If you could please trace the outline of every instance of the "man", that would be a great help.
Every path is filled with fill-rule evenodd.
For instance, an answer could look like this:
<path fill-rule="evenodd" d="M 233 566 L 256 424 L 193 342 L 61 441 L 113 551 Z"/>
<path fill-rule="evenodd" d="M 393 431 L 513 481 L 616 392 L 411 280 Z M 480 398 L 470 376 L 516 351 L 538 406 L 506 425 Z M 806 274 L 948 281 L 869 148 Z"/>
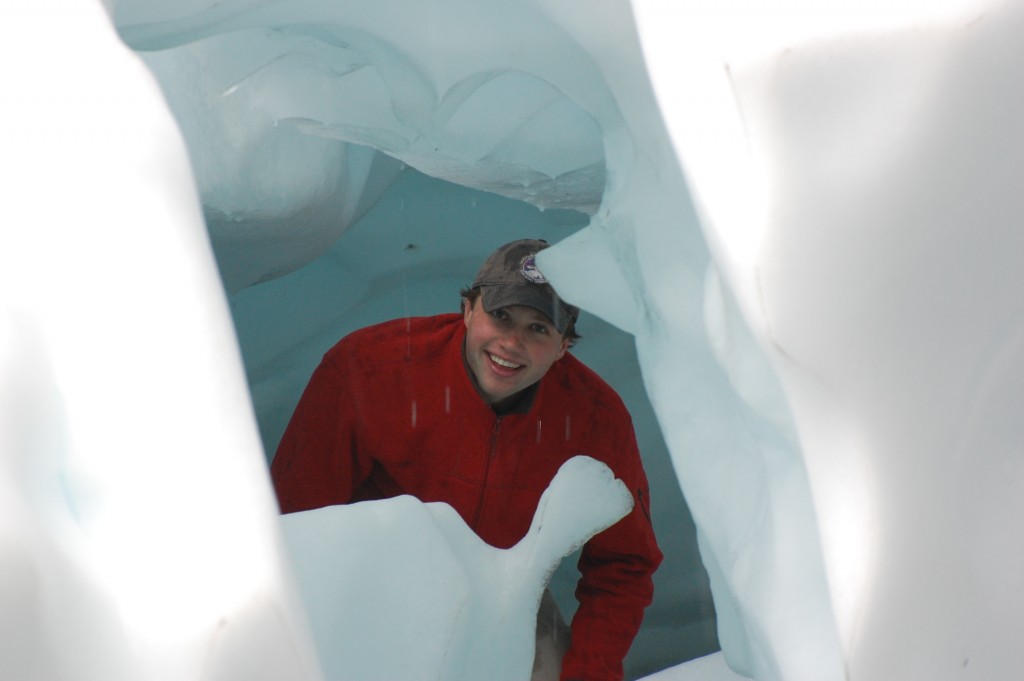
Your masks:
<path fill-rule="evenodd" d="M 272 474 L 282 513 L 409 494 L 427 502 L 448 502 L 486 543 L 508 549 L 526 535 L 540 497 L 563 462 L 582 453 L 604 462 L 635 496 L 631 514 L 587 542 L 579 559 L 578 610 L 572 621 L 571 641 L 562 661 L 561 679 L 579 681 L 617 681 L 623 678 L 622 664 L 654 591 L 651 576 L 662 559 L 650 521 L 648 488 L 629 414 L 615 391 L 567 351 L 577 337 L 574 326 L 580 311 L 561 300 L 539 270 L 533 257 L 548 244 L 537 240 L 521 240 L 504 245 L 488 257 L 471 287 L 463 291 L 463 313 L 395 320 L 353 332 L 327 352 L 301 398 L 272 463 Z"/>

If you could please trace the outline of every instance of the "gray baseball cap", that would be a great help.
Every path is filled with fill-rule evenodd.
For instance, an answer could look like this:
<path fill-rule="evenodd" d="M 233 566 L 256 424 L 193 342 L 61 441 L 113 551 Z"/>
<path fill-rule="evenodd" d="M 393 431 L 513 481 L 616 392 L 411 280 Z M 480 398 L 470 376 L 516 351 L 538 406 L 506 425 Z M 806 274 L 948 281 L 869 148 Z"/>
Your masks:
<path fill-rule="evenodd" d="M 570 322 L 579 318 L 579 308 L 570 305 L 561 299 L 536 265 L 535 258 L 536 254 L 550 245 L 545 240 L 523 239 L 505 244 L 492 253 L 483 264 L 471 287 L 480 289 L 483 309 L 487 312 L 503 307 L 515 305 L 527 306 L 537 310 L 548 317 L 560 334 L 564 334 Z"/>

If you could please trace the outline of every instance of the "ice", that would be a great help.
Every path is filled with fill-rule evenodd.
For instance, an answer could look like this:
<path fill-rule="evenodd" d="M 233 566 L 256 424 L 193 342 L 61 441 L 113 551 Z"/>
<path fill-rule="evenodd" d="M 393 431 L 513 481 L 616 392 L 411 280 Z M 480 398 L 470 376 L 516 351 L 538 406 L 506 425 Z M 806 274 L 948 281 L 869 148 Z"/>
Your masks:
<path fill-rule="evenodd" d="M 189 146 L 212 237 L 230 292 L 285 274 L 321 255 L 375 203 L 398 169 L 395 158 L 430 174 L 544 206 L 596 210 L 604 181 L 602 133 L 594 118 L 574 100 L 572 89 L 599 86 L 598 74 L 587 68 L 587 55 L 565 40 L 537 7 L 495 5 L 485 14 L 465 0 L 423 8 L 372 3 L 343 6 L 324 0 L 297 9 L 278 2 L 226 11 L 215 2 L 190 16 L 170 17 L 159 2 L 118 3 L 115 15 L 121 35 L 141 53 L 159 78 Z M 533 62 L 533 49 L 520 51 L 509 63 L 500 48 L 516 32 L 566 53 L 565 78 L 572 77 L 571 87 L 557 88 Z M 434 39 L 446 35 L 443 58 L 423 58 L 424 51 L 438 49 Z M 394 11 L 409 19 L 396 24 Z"/>
<path fill-rule="evenodd" d="M 1020 629 L 1020 603 L 1004 596 L 1019 592 L 1020 578 L 997 566 L 1024 560 L 1020 544 L 995 546 L 1021 511 L 1004 486 L 982 472 L 1000 469 L 1008 486 L 1020 478 L 1021 431 L 1006 427 L 1006 405 L 1021 403 L 1007 382 L 1020 372 L 1022 312 L 1015 256 L 1024 245 L 1016 217 L 1023 206 L 1015 184 L 1024 148 L 1013 124 L 1024 104 L 1015 84 L 1024 59 L 1014 35 L 1024 21 L 1019 6 L 953 3 L 934 9 L 903 7 L 893 15 L 877 15 L 886 25 L 832 27 L 784 37 L 752 53 L 727 40 L 744 32 L 722 13 L 707 29 L 702 55 L 712 41 L 730 72 L 694 74 L 692 91 L 659 89 L 669 126 L 693 183 L 716 262 L 755 336 L 776 369 L 790 409 L 810 489 L 831 611 L 828 635 L 802 622 L 769 623 L 770 648 L 794 650 L 814 635 L 816 660 L 780 659 L 774 670 L 747 666 L 761 678 L 997 678 L 1014 674 L 1021 662 L 1005 633 Z M 662 12 L 651 11 L 644 43 L 649 54 L 678 45 L 681 36 Z M 729 159 L 749 173 L 722 179 L 723 149 L 706 141 L 723 137 L 746 143 Z M 824 636 L 835 639 L 842 662 L 822 656 Z M 735 205 L 762 206 L 757 219 L 744 222 Z M 706 111 L 691 114 L 693 96 L 709 103 Z M 667 62 L 653 58 L 653 79 L 659 81 L 658 69 Z M 960 551 L 949 546 L 950 537 L 964 538 Z M 838 31 L 842 40 L 821 40 Z"/>
<path fill-rule="evenodd" d="M 315 678 L 315 659 L 281 553 L 276 518 L 225 300 L 221 294 L 182 140 L 149 72 L 118 40 L 100 4 L 44 2 L 3 8 L 2 25 L 12 28 L 2 45 L 0 109 L 9 135 L 2 161 L 6 215 L 0 228 L 0 551 L 0 678 L 25 680 L 239 678 L 256 669 L 255 678 Z"/>
<path fill-rule="evenodd" d="M 582 455 L 565 462 L 540 500 L 530 531 L 518 544 L 504 551 L 483 543 L 447 503 L 423 504 L 411 496 L 349 506 L 335 506 L 284 516 L 282 525 L 327 680 L 354 678 L 364 681 L 402 679 L 467 679 L 528 680 L 534 661 L 534 628 L 542 592 L 559 561 L 630 511 L 633 497 L 604 464 Z"/>
<path fill-rule="evenodd" d="M 269 454 L 316 357 L 346 329 L 388 317 L 450 310 L 486 252 L 512 237 L 543 236 L 556 243 L 539 262 L 564 296 L 592 314 L 579 352 L 620 389 L 634 413 L 655 491 L 655 521 L 668 555 L 630 667 L 633 677 L 704 654 L 716 616 L 721 653 L 661 672 L 660 678 L 730 679 L 740 672 L 764 681 L 1013 678 L 1022 666 L 1024 547 L 1019 538 L 1024 347 L 1020 230 L 1022 9 L 1000 2 L 600 2 L 225 2 L 106 2 L 122 46 L 98 5 L 40 0 L 4 5 L 0 59 L 5 217 L 0 232 L 0 625 L 0 677 L 37 679 L 317 679 L 319 665 L 281 545 L 261 447 Z M 691 511 L 714 600 L 711 614 L 700 566 L 686 562 Z"/>

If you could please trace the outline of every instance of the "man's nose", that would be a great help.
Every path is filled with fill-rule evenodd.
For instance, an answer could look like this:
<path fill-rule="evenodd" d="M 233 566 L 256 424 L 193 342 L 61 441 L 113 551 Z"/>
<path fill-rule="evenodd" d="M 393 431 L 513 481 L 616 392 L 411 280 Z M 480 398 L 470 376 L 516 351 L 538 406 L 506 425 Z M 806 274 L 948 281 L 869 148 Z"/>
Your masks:
<path fill-rule="evenodd" d="M 505 330 L 503 337 L 503 342 L 508 346 L 517 348 L 522 347 L 524 338 L 523 337 L 524 330 L 516 326 Z"/>

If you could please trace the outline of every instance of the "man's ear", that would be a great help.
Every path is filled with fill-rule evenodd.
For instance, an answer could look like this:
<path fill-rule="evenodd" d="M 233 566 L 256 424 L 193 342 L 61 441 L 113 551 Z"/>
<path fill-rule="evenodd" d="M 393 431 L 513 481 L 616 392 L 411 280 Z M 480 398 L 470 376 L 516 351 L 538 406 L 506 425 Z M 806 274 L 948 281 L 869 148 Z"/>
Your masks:
<path fill-rule="evenodd" d="M 462 303 L 463 303 L 464 323 L 468 327 L 472 313 L 472 306 L 468 298 L 463 298 Z"/>
<path fill-rule="evenodd" d="M 556 361 L 562 358 L 570 346 L 570 339 L 566 337 L 562 339 L 562 343 Z"/>

